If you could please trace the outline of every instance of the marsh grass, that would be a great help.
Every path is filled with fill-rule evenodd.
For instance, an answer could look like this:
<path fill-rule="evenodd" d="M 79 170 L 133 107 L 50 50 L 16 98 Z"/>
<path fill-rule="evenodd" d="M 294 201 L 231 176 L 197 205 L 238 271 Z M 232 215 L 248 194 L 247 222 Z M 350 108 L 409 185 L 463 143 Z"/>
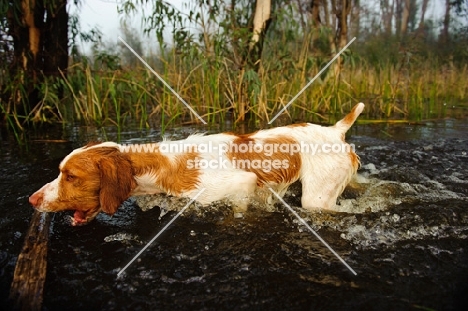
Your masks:
<path fill-rule="evenodd" d="M 344 115 L 358 102 L 362 101 L 367 105 L 362 120 L 420 120 L 446 117 L 448 113 L 447 108 L 453 105 L 466 105 L 468 87 L 466 81 L 468 66 L 455 66 L 448 64 L 441 64 L 431 59 L 415 63 L 407 62 L 369 64 L 364 60 L 345 62 L 339 77 L 324 75 L 318 79 L 289 107 L 276 124 L 304 121 L 327 123 Z M 40 88 L 42 101 L 26 115 L 19 115 L 11 102 L 0 102 L 0 108 L 9 126 L 20 129 L 25 122 L 76 122 L 101 126 L 110 124 L 120 127 L 130 123 L 137 124 L 140 128 L 157 127 L 165 128 L 177 124 L 198 123 L 198 119 L 149 71 L 143 67 L 95 70 L 89 63 L 78 63 L 70 66 L 67 75 L 53 81 L 45 81 Z M 232 60 L 214 55 L 206 55 L 194 52 L 190 55 L 178 55 L 175 50 L 167 54 L 163 61 L 160 57 L 154 67 L 168 84 L 172 86 L 201 117 L 210 124 L 223 123 L 229 120 L 236 122 L 244 114 L 248 121 L 265 124 L 295 96 L 326 63 L 306 56 L 308 52 L 302 49 L 296 59 L 279 59 L 275 57 L 262 61 L 259 72 L 246 68 L 237 68 Z M 19 84 L 14 92 L 22 92 Z M 59 99 L 59 90 L 65 95 Z"/>

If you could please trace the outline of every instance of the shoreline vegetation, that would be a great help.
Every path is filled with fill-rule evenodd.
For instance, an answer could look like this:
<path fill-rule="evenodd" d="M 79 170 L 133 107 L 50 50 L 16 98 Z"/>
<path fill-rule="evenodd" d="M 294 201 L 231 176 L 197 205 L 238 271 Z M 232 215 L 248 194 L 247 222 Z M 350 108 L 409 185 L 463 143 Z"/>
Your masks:
<path fill-rule="evenodd" d="M 338 79 L 320 77 L 299 96 L 275 123 L 304 121 L 329 123 L 347 113 L 358 102 L 363 102 L 367 105 L 360 122 L 396 122 L 400 120 L 417 121 L 449 117 L 463 117 L 467 115 L 468 82 L 468 64 L 462 67 L 446 64 L 437 65 L 430 59 L 422 63 L 400 66 L 385 65 L 374 67 L 363 62 L 355 65 L 345 64 Z M 27 115 L 19 115 L 8 102 L 0 105 L 9 125 L 22 128 L 25 123 L 77 123 L 120 126 L 130 120 L 142 127 L 197 123 L 201 123 L 149 70 L 140 66 L 129 69 L 93 69 L 91 64 L 77 63 L 69 67 L 67 75 L 55 81 L 46 81 L 41 86 L 41 102 Z M 208 123 L 215 124 L 239 114 L 245 96 L 250 95 L 251 100 L 245 112 L 250 121 L 268 123 L 314 76 L 320 69 L 317 65 L 307 69 L 290 68 L 289 73 L 271 68 L 272 64 L 265 64 L 272 69 L 264 71 L 260 77 L 253 72 L 246 72 L 240 79 L 229 67 L 228 60 L 206 61 L 192 67 L 176 61 L 165 64 L 162 70 L 164 80 Z M 238 94 L 240 84 L 248 84 L 249 94 Z M 56 95 L 62 88 L 64 95 L 60 100 Z"/>
<path fill-rule="evenodd" d="M 332 32 L 336 19 L 327 12 L 329 22 L 316 25 L 313 14 L 304 20 L 298 9 L 274 8 L 271 20 L 261 30 L 260 45 L 255 47 L 248 23 L 242 28 L 239 21 L 252 16 L 255 10 L 242 10 L 236 20 L 219 7 L 214 15 L 196 17 L 177 11 L 166 11 L 171 5 L 166 3 L 166 8 L 155 8 L 152 13 L 144 18 L 145 31 L 158 34 L 155 44 L 159 52 L 144 52 L 137 32 L 122 25 L 122 36 L 175 91 L 210 125 L 228 122 L 238 123 L 249 122 L 264 126 L 331 60 L 341 46 L 343 30 Z M 366 107 L 358 123 L 419 121 L 449 117 L 461 118 L 468 116 L 468 60 L 467 50 L 468 27 L 460 25 L 444 36 L 436 34 L 435 21 L 427 21 L 402 33 L 402 29 L 388 30 L 377 28 L 374 33 L 356 14 L 365 8 L 353 6 L 348 13 L 350 17 L 344 44 L 355 34 L 357 39 L 333 64 L 304 91 L 272 125 L 277 126 L 301 121 L 321 123 L 332 123 L 346 114 L 357 102 L 364 102 Z M 162 127 L 201 123 L 168 88 L 123 45 L 113 48 L 103 41 L 98 30 L 88 33 L 87 40 L 93 43 L 91 55 L 83 55 L 77 47 L 76 41 L 80 30 L 78 21 L 71 18 L 72 37 L 67 67 L 53 75 L 43 75 L 32 87 L 38 102 L 31 105 L 31 88 L 24 83 L 28 73 L 24 71 L 9 72 L 2 66 L 0 109 L 1 123 L 18 131 L 33 125 L 48 123 L 79 124 L 122 127 L 130 123 L 141 128 Z M 161 22 L 174 26 L 172 44 L 168 45 L 162 35 Z M 204 25 L 204 21 L 212 25 L 196 35 L 190 32 L 187 24 Z M 136 9 L 124 5 L 135 1 L 125 1 L 121 8 L 123 14 L 129 15 Z M 166 14 L 166 19 L 156 22 L 150 18 L 162 12 Z M 325 0 L 317 14 L 327 13 Z"/>
<path fill-rule="evenodd" d="M 449 117 L 465 117 L 468 107 L 468 65 L 458 66 L 447 64 L 437 64 L 433 59 L 404 65 L 380 64 L 376 67 L 362 61 L 358 64 L 344 64 L 338 79 L 320 77 L 297 98 L 276 122 L 332 122 L 335 116 L 345 115 L 355 104 L 362 101 L 367 105 L 360 122 L 397 122 L 401 120 L 416 121 Z M 52 81 L 45 81 L 41 86 L 41 101 L 26 115 L 19 115 L 9 102 L 2 102 L 0 106 L 10 126 L 22 128 L 25 123 L 77 123 L 120 126 L 130 120 L 142 127 L 197 123 L 201 123 L 150 71 L 142 66 L 123 69 L 101 68 L 97 69 L 88 63 L 76 63 L 69 67 L 66 77 Z M 239 114 L 245 96 L 251 97 L 246 111 L 247 119 L 255 122 L 268 123 L 322 68 L 313 65 L 309 68 L 291 67 L 287 70 L 279 70 L 271 67 L 279 65 L 273 61 L 264 65 L 266 69 L 259 76 L 254 72 L 245 72 L 241 77 L 229 68 L 229 60 L 206 60 L 199 63 L 177 60 L 165 62 L 161 69 L 163 79 L 208 123 L 215 124 Z M 241 84 L 248 84 L 249 94 L 238 94 Z M 56 94 L 61 91 L 65 94 L 60 100 Z M 16 91 L 21 92 L 21 85 L 15 85 Z"/>

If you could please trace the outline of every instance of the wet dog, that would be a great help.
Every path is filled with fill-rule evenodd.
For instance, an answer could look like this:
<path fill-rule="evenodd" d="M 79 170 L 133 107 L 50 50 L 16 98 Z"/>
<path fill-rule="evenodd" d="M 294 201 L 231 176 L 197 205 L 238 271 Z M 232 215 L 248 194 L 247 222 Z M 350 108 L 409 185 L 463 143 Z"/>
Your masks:
<path fill-rule="evenodd" d="M 267 204 L 273 204 L 275 200 L 274 190 L 282 198 L 290 185 L 299 179 L 302 184 L 302 208 L 333 210 L 337 199 L 359 166 L 359 159 L 351 146 L 345 142 L 345 134 L 363 110 L 364 104 L 358 103 L 351 112 L 333 126 L 325 127 L 308 123 L 296 124 L 239 135 L 232 133 L 224 133 L 212 135 L 193 135 L 181 141 L 163 141 L 159 143 L 134 145 L 124 145 L 111 142 L 91 144 L 75 150 L 65 157 L 59 166 L 60 172 L 58 177 L 30 196 L 29 201 L 38 211 L 51 212 L 74 210 L 72 225 L 82 225 L 92 220 L 101 211 L 112 215 L 127 198 L 134 195 L 163 193 L 174 196 L 196 198 L 202 205 L 227 198 L 234 203 L 236 214 L 245 211 L 251 197 L 258 198 Z"/>

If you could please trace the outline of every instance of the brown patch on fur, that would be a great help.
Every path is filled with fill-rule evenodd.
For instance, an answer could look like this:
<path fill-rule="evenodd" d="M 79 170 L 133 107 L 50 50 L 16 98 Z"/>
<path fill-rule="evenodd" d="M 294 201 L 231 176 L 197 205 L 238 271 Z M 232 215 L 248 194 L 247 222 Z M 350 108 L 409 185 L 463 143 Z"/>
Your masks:
<path fill-rule="evenodd" d="M 136 185 L 133 175 L 133 169 L 129 157 L 114 148 L 106 148 L 115 150 L 102 157 L 98 163 L 101 175 L 101 184 L 99 196 L 100 200 L 100 205 L 103 211 L 109 214 L 114 214 L 120 205 L 124 201 L 129 197 L 131 192 Z"/>
<path fill-rule="evenodd" d="M 357 117 L 356 112 L 358 105 L 356 105 L 352 108 L 351 112 L 346 115 L 340 122 L 345 125 L 349 127 L 351 127 L 355 121 Z"/>
<path fill-rule="evenodd" d="M 253 142 L 254 140 L 254 139 L 250 137 L 254 135 L 259 131 L 255 131 L 255 132 L 244 134 L 238 134 L 231 132 L 222 133 L 227 135 L 234 136 L 235 138 L 235 140 L 241 141 L 245 143 L 248 143 L 249 141 Z"/>
<path fill-rule="evenodd" d="M 298 151 L 291 153 L 291 146 L 299 143 L 293 139 L 286 136 L 279 136 L 274 138 L 260 139 L 256 139 L 249 135 L 240 135 L 235 138 L 226 155 L 233 163 L 236 168 L 255 173 L 258 178 L 257 183 L 260 187 L 267 183 L 271 184 L 292 183 L 298 179 L 301 166 L 301 157 Z M 255 150 L 254 145 L 259 144 L 264 146 L 268 144 L 277 147 L 276 152 L 268 156 L 271 150 Z M 282 149 L 281 146 L 290 148 L 288 150 Z M 246 149 L 248 152 L 241 152 Z"/>
<path fill-rule="evenodd" d="M 85 222 L 93 219 L 100 210 L 113 215 L 122 202 L 128 198 L 135 185 L 131 164 L 128 157 L 115 148 L 109 147 L 104 147 L 100 148 L 96 147 L 73 155 L 65 162 L 61 168 L 61 176 L 58 182 L 58 197 L 55 201 L 48 203 L 48 211 L 54 212 L 68 210 L 75 210 Z"/>
<path fill-rule="evenodd" d="M 189 160 L 195 161 L 199 154 L 196 152 L 188 152 L 176 155 L 170 158 L 159 151 L 159 146 L 155 145 L 151 152 L 130 152 L 129 154 L 137 177 L 146 174 L 154 174 L 156 179 L 156 185 L 169 194 L 174 195 L 180 195 L 187 191 L 195 190 L 199 181 L 200 171 L 196 168 L 189 168 L 187 164 Z"/>
<path fill-rule="evenodd" d="M 353 152 L 351 151 L 349 154 L 351 160 L 352 166 L 353 167 L 355 171 L 359 168 L 360 164 L 359 156 Z"/>
<path fill-rule="evenodd" d="M 288 127 L 292 128 L 297 127 L 305 127 L 309 125 L 306 123 L 295 123 L 297 124 L 292 124 L 285 126 Z"/>

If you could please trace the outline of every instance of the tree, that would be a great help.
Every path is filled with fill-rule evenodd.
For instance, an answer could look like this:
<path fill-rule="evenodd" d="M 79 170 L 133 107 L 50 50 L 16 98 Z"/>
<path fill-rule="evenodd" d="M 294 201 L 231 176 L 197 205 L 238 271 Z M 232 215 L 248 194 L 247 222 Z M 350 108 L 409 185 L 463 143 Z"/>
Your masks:
<path fill-rule="evenodd" d="M 449 32 L 450 20 L 451 2 L 450 0 L 446 0 L 445 3 L 445 11 L 443 23 L 443 28 L 441 31 L 440 38 L 440 42 L 445 45 L 448 43 L 449 39 Z"/>
<path fill-rule="evenodd" d="M 422 30 L 424 26 L 425 18 L 425 16 L 427 9 L 429 1 L 430 0 L 422 0 L 421 13 L 420 19 L 419 23 L 418 28 Z"/>
<path fill-rule="evenodd" d="M 336 40 L 337 46 L 340 50 L 347 44 L 348 40 L 347 35 L 348 37 L 348 17 L 351 10 L 351 0 L 342 0 L 340 1 L 332 0 L 333 10 L 336 16 L 337 23 L 336 36 Z"/>
<path fill-rule="evenodd" d="M 249 90 L 251 84 L 247 80 L 256 78 L 261 68 L 261 60 L 264 39 L 269 27 L 273 10 L 271 0 L 258 0 L 253 2 L 246 0 L 219 0 L 211 1 L 195 0 L 185 4 L 185 10 L 180 10 L 170 3 L 165 1 L 154 1 L 152 12 L 146 12 L 144 17 L 145 33 L 155 33 L 160 45 L 159 49 L 165 52 L 167 44 L 164 31 L 171 27 L 174 48 L 179 55 L 189 54 L 193 55 L 194 46 L 206 57 L 212 58 L 213 64 L 224 57 L 229 59 L 234 71 L 238 73 L 236 98 L 231 99 L 238 104 L 235 108 L 239 121 L 243 121 L 248 112 L 251 98 Z M 127 0 L 122 3 L 120 10 L 127 14 L 133 13 L 140 5 L 147 4 L 149 0 Z M 194 28 L 198 30 L 198 41 L 195 33 Z M 214 24 L 216 29 L 210 28 L 210 24 Z"/>
<path fill-rule="evenodd" d="M 60 77 L 60 71 L 65 72 L 68 64 L 68 14 L 66 8 L 67 0 L 7 0 L 0 8 L 0 18 L 7 29 L 7 34 L 12 38 L 14 54 L 12 62 L 9 69 L 10 83 L 23 86 L 23 92 L 19 87 L 7 94 L 15 105 L 13 109 L 19 114 L 26 114 L 40 102 L 39 86 L 42 81 L 47 78 Z"/>
<path fill-rule="evenodd" d="M 348 42 L 348 17 L 351 11 L 351 0 L 342 0 L 340 1 L 332 0 L 333 12 L 335 13 L 337 22 L 337 27 L 335 37 L 335 49 L 334 54 L 345 47 Z M 337 79 L 341 71 L 342 63 L 342 57 L 338 57 L 334 66 L 334 74 Z"/>
<path fill-rule="evenodd" d="M 331 0 L 330 2 L 331 16 L 329 13 L 329 9 L 327 1 L 313 0 L 310 3 L 310 17 L 312 26 L 315 30 L 315 32 L 321 32 L 321 28 L 327 28 L 329 49 L 332 55 L 335 56 L 341 49 L 345 47 L 348 42 L 349 22 L 349 18 L 352 8 L 352 0 Z M 333 66 L 333 75 L 338 79 L 342 66 L 342 60 L 340 56 Z M 324 19 L 320 18 L 320 6 L 322 6 L 324 14 Z M 321 23 L 323 19 L 325 24 Z"/>
<path fill-rule="evenodd" d="M 256 0 L 255 10 L 253 14 L 253 24 L 251 36 L 247 53 L 247 59 L 243 61 L 245 68 L 243 70 L 251 68 L 256 74 L 258 78 L 260 69 L 262 69 L 261 64 L 261 57 L 263 49 L 263 42 L 271 20 L 271 0 Z M 243 121 L 248 111 L 249 101 L 247 96 L 247 100 L 243 101 L 239 107 L 239 112 L 238 121 Z M 246 92 L 249 88 L 247 83 L 242 83 L 242 92 Z"/>
<path fill-rule="evenodd" d="M 254 14 L 253 19 L 253 27 L 251 40 L 249 44 L 249 55 L 256 47 L 257 51 L 254 61 L 260 60 L 262 48 L 263 47 L 262 42 L 268 27 L 271 20 L 271 0 L 257 0 Z"/>
<path fill-rule="evenodd" d="M 395 0 L 390 3 L 390 0 L 383 0 L 380 2 L 381 10 L 381 15 L 384 28 L 386 35 L 391 35 L 392 31 L 392 22 L 394 14 Z"/>
<path fill-rule="evenodd" d="M 408 30 L 408 26 L 410 15 L 410 9 L 411 3 L 410 5 L 411 0 L 404 0 L 402 3 L 402 15 L 400 29 L 401 36 L 404 37 L 406 36 Z"/>

